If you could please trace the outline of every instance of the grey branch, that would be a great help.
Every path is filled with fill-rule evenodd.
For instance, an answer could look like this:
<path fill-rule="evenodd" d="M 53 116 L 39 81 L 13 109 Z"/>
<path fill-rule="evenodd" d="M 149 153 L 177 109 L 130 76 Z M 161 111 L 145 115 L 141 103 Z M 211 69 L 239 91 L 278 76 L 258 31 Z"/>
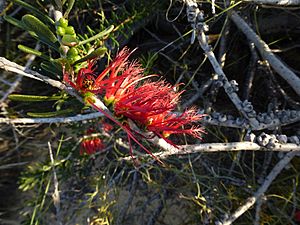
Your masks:
<path fill-rule="evenodd" d="M 256 130 L 271 129 L 275 129 L 280 126 L 288 125 L 300 121 L 300 111 L 294 110 L 276 110 L 278 111 L 267 113 L 259 113 L 256 115 L 256 119 L 258 122 L 256 126 L 250 128 L 254 131 Z M 220 126 L 236 128 L 243 128 L 245 129 L 250 126 L 249 122 L 241 117 L 234 117 L 231 115 L 224 114 L 216 112 L 213 112 L 212 114 L 203 118 L 202 121 L 205 124 Z"/>
<path fill-rule="evenodd" d="M 0 68 L 10 72 L 16 73 L 23 76 L 38 80 L 49 84 L 54 87 L 61 89 L 61 90 L 66 89 L 65 85 L 63 84 L 59 81 L 54 80 L 42 75 L 35 71 L 28 69 L 27 68 L 10 61 L 3 57 L 0 57 Z"/>
<path fill-rule="evenodd" d="M 257 113 L 253 109 L 253 107 L 251 103 L 247 101 L 242 102 L 237 93 L 238 87 L 236 81 L 229 81 L 223 70 L 221 66 L 217 60 L 211 47 L 208 43 L 207 38 L 205 34 L 208 28 L 204 21 L 204 17 L 203 12 L 199 10 L 198 6 L 196 2 L 192 0 L 184 0 L 187 5 L 187 16 L 188 20 L 191 24 L 192 28 L 197 31 L 197 38 L 200 45 L 202 49 L 208 58 L 215 72 L 218 76 L 219 81 L 223 87 L 226 93 L 237 109 L 238 111 L 242 113 L 245 118 L 249 121 L 249 124 L 252 128 L 258 126 L 258 122 L 255 117 Z"/>
<path fill-rule="evenodd" d="M 269 47 L 250 27 L 235 11 L 231 11 L 229 14 L 232 20 L 236 25 L 246 36 L 251 42 L 253 42 L 259 51 L 262 57 L 268 61 L 271 66 L 281 77 L 287 81 L 287 82 L 300 97 L 300 78 L 279 59 L 279 57 L 275 56 L 272 52 L 272 51 Z"/>
<path fill-rule="evenodd" d="M 4 83 L 6 83 L 6 85 L 11 86 L 5 92 L 5 93 L 0 100 L 0 104 L 4 102 L 7 98 L 18 86 L 21 82 L 22 80 L 22 76 L 17 76 L 13 82 L 6 82 L 6 80 L 4 79 L 0 80 Z M 28 68 L 32 64 L 36 57 L 35 55 L 30 55 L 30 56 L 26 63 L 25 68 Z M 40 49 L 40 45 L 39 42 L 38 42 L 35 47 L 35 50 L 39 50 Z"/>
<path fill-rule="evenodd" d="M 247 142 L 249 141 L 241 142 L 219 143 L 210 143 L 190 145 L 182 145 L 177 148 L 171 145 L 164 140 L 156 137 L 148 140 L 156 145 L 160 146 L 164 151 L 159 152 L 152 154 L 161 159 L 164 159 L 170 156 L 175 155 L 183 155 L 197 153 L 205 153 L 230 151 L 270 151 L 270 149 L 259 145 L 253 142 Z M 300 144 L 289 143 L 285 144 L 276 143 L 274 147 L 271 151 L 289 152 L 291 151 L 300 153 Z M 144 157 L 149 156 L 146 154 L 138 154 L 139 157 Z M 132 157 L 126 157 L 122 160 L 130 160 Z"/>
<path fill-rule="evenodd" d="M 279 174 L 293 158 L 295 156 L 300 153 L 298 152 L 289 152 L 278 162 L 266 178 L 261 186 L 252 197 L 248 198 L 245 204 L 241 206 L 231 215 L 221 223 L 218 223 L 224 225 L 229 225 L 231 224 L 251 207 L 255 204 L 255 203 L 267 190 L 271 184 L 274 180 Z"/>
<path fill-rule="evenodd" d="M 54 191 L 52 195 L 53 203 L 55 207 L 56 211 L 56 215 L 57 223 L 58 225 L 62 225 L 62 223 L 60 219 L 60 211 L 61 203 L 59 190 L 58 185 L 58 180 L 55 168 L 55 164 L 53 156 L 52 148 L 50 142 L 48 142 L 49 154 L 52 166 L 53 176 L 54 187 Z"/>
<path fill-rule="evenodd" d="M 8 118 L 0 118 L 0 123 L 20 124 L 32 124 L 51 123 L 69 123 L 76 122 L 98 118 L 103 116 L 104 115 L 100 112 L 92 112 L 94 113 L 85 114 L 81 114 L 74 116 L 67 117 L 63 117 L 43 118 L 16 118 L 12 119 Z"/>
<path fill-rule="evenodd" d="M 300 0 L 247 0 L 244 2 L 252 2 L 258 4 L 264 4 L 278 6 L 299 6 L 300 4 Z"/>

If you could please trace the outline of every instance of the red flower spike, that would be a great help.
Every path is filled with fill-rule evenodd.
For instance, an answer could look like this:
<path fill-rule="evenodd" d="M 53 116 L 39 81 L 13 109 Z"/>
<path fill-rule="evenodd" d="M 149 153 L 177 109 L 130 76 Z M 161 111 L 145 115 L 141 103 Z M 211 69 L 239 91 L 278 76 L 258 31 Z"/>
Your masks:
<path fill-rule="evenodd" d="M 107 122 L 103 122 L 102 125 L 102 129 L 106 132 L 108 133 L 109 132 L 113 129 L 113 126 Z"/>
<path fill-rule="evenodd" d="M 172 113 L 178 103 L 181 92 L 176 93 L 174 87 L 163 81 L 158 81 L 152 82 L 145 83 L 124 95 L 116 102 L 114 108 L 115 114 L 124 116 L 136 122 L 138 125 L 143 126 L 146 130 L 151 131 L 174 146 L 177 146 L 167 139 L 166 138 L 172 134 L 187 134 L 199 139 L 201 139 L 201 134 L 205 131 L 199 126 L 192 126 L 191 124 L 200 120 L 204 116 L 197 113 L 195 109 L 190 109 L 179 115 Z"/>
<path fill-rule="evenodd" d="M 94 137 L 90 139 L 84 139 L 81 143 L 80 151 L 80 155 L 86 154 L 90 155 L 95 153 L 104 149 L 104 145 L 101 139 L 97 137 Z"/>
<path fill-rule="evenodd" d="M 88 62 L 88 67 L 86 68 L 81 68 L 78 73 L 77 75 L 76 82 L 71 81 L 69 77 L 69 74 L 65 72 L 64 75 L 64 81 L 70 85 L 78 91 L 83 93 L 90 92 L 95 92 L 94 87 L 96 79 L 95 68 L 93 69 L 94 66 L 96 61 L 92 61 L 94 60 Z"/>
<path fill-rule="evenodd" d="M 143 76 L 143 70 L 138 62 L 129 63 L 128 59 L 131 53 L 127 48 L 124 48 L 109 65 L 103 72 L 98 75 L 95 74 L 94 61 L 89 62 L 87 68 L 81 69 L 78 73 L 76 83 L 70 82 L 68 74 L 64 74 L 64 80 L 80 92 L 85 94 L 103 94 L 106 106 L 112 105 L 116 116 L 122 117 L 124 123 L 118 121 L 105 109 L 100 108 L 95 104 L 92 97 L 87 97 L 86 100 L 89 104 L 120 126 L 127 134 L 130 147 L 130 154 L 132 154 L 132 148 L 129 140 L 132 140 L 138 144 L 144 150 L 154 158 L 158 160 L 153 154 L 140 143 L 135 136 L 140 134 L 134 130 L 126 123 L 131 120 L 141 129 L 147 130 L 164 139 L 173 146 L 177 146 L 166 138 L 173 134 L 187 134 L 199 139 L 201 139 L 201 133 L 205 133 L 200 126 L 191 125 L 195 122 L 198 122 L 204 115 L 198 114 L 195 109 L 190 109 L 180 114 L 173 113 L 179 101 L 182 92 L 176 92 L 177 86 L 173 86 L 165 81 L 153 81 L 145 80 L 154 75 Z M 94 151 L 88 147 L 89 152 Z M 94 145 L 93 141 L 90 145 Z"/>
<path fill-rule="evenodd" d="M 129 92 L 131 92 L 135 89 L 135 85 L 140 81 L 143 79 L 145 79 L 142 75 L 143 69 L 139 68 L 138 64 L 133 63 L 128 66 L 128 68 L 123 71 L 121 75 L 117 76 L 116 77 L 112 76 L 107 79 L 102 81 L 101 83 L 102 87 L 105 91 L 105 101 L 108 103 L 112 103 L 117 101 L 124 95 Z"/>
<path fill-rule="evenodd" d="M 166 140 L 169 143 L 175 146 L 173 143 L 166 139 L 166 138 L 172 134 L 186 134 L 194 137 L 198 139 L 201 139 L 201 134 L 205 132 L 204 131 L 200 126 L 197 126 L 189 125 L 195 122 L 197 122 L 205 115 L 201 115 L 197 113 L 195 109 L 190 109 L 179 115 L 178 115 L 174 113 L 166 113 L 158 115 L 153 116 L 149 118 L 149 123 L 147 126 L 147 130 L 152 132 Z"/>
<path fill-rule="evenodd" d="M 115 103 L 114 109 L 116 115 L 122 115 L 133 120 L 142 125 L 146 125 L 150 122 L 149 119 L 152 116 L 159 115 L 171 111 L 175 108 L 178 103 L 180 93 L 174 92 L 173 87 L 165 82 L 163 81 L 158 81 L 154 82 L 149 82 L 142 85 L 129 92 L 124 95 Z"/>
<path fill-rule="evenodd" d="M 131 139 L 136 143 L 148 154 L 153 158 L 162 164 L 164 164 L 161 160 L 154 155 L 146 148 L 135 138 L 133 133 L 130 128 L 125 125 L 122 124 L 106 111 L 100 108 L 91 101 L 89 99 L 89 105 L 90 103 L 93 107 L 95 109 L 102 113 L 108 118 L 114 122 L 118 125 L 127 133 L 128 140 L 129 144 Z M 132 148 L 130 144 L 130 154 L 132 157 Z"/>
<path fill-rule="evenodd" d="M 294 215 L 294 219 L 296 223 L 297 221 L 297 225 L 299 223 L 300 225 L 300 210 L 296 210 L 295 214 Z"/>
<path fill-rule="evenodd" d="M 97 94 L 105 92 L 106 93 L 105 98 L 108 102 L 113 102 L 117 95 L 122 95 L 126 89 L 134 83 L 140 80 L 145 79 L 142 75 L 143 70 L 137 62 L 134 62 L 129 65 L 128 59 L 134 50 L 130 52 L 127 48 L 124 48 L 109 65 L 103 72 L 98 75 L 95 74 L 95 70 L 94 66 L 96 61 L 94 60 L 88 62 L 88 67 L 80 69 L 77 75 L 76 82 L 70 81 L 68 73 L 64 73 L 64 81 L 69 84 L 74 88 L 79 91 L 83 93 L 90 92 Z M 106 75 L 108 77 L 105 79 Z"/>

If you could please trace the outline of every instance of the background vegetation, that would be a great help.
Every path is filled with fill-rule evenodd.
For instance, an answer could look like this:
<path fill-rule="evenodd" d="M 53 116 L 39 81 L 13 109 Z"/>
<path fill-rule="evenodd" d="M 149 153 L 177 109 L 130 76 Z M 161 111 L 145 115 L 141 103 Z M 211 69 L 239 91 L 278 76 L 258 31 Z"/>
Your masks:
<path fill-rule="evenodd" d="M 1 123 L 0 138 L 0 200 L 1 224 L 129 224 L 166 224 L 170 225 L 197 224 L 220 224 L 261 187 L 268 175 L 285 153 L 272 151 L 238 151 L 200 152 L 192 154 L 172 155 L 163 159 L 165 166 L 142 154 L 138 147 L 134 145 L 136 161 L 130 159 L 126 134 L 109 120 L 100 118 L 70 123 L 31 124 Z M 81 47 L 82 54 L 88 55 L 91 49 L 105 46 L 107 50 L 98 62 L 101 71 L 124 45 L 131 49 L 138 48 L 130 58 L 139 60 L 145 69 L 146 74 L 160 74 L 172 84 L 179 84 L 184 93 L 178 111 L 192 104 L 217 120 L 219 115 L 231 115 L 233 120 L 241 115 L 223 89 L 218 86 L 214 69 L 197 40 L 191 43 L 193 30 L 187 18 L 186 5 L 183 1 L 136 1 L 76 0 L 68 16 L 69 25 L 75 28 L 78 39 L 82 41 L 99 33 L 113 25 L 111 32 Z M 267 64 L 257 50 L 228 16 L 229 8 L 237 11 L 259 36 L 297 75 L 300 69 L 299 44 L 300 21 L 299 6 L 288 6 L 256 4 L 260 1 L 232 1 L 228 6 L 226 1 L 215 1 L 216 13 L 212 11 L 213 1 L 197 1 L 209 29 L 206 33 L 217 60 L 226 54 L 222 67 L 229 80 L 235 80 L 239 87 L 237 93 L 243 101 L 250 100 L 257 112 L 269 112 L 273 110 L 295 110 L 299 118 L 299 97 L 282 78 Z M 64 117 L 92 113 L 90 109 L 64 92 L 39 81 L 27 78 L 20 78 L 15 74 L 1 70 L 0 76 L 1 94 L 1 117 L 10 119 L 28 117 Z M 298 224 L 295 215 L 300 210 L 299 175 L 300 160 L 298 156 L 292 160 L 259 198 L 258 203 L 236 220 L 234 224 Z M 0 55 L 21 65 L 25 65 L 30 56 L 19 44 L 35 49 L 38 42 L 12 19 L 21 20 L 25 14 L 35 14 L 24 3 L 28 3 L 42 14 L 51 16 L 51 8 L 56 7 L 58 1 L 38 0 L 21 2 L 14 0 L 0 3 L 1 12 Z M 251 130 L 244 127 L 222 126 L 203 121 L 206 132 L 201 143 L 217 143 L 242 142 Z M 62 80 L 62 69 L 46 58 L 59 58 L 59 53 L 47 46 L 43 40 L 39 49 L 45 57 L 36 57 L 29 68 L 53 79 Z M 93 155 L 81 155 L 79 151 L 82 138 L 91 127 L 104 142 L 105 149 Z M 296 138 L 300 136 L 298 119 L 292 123 L 280 124 L 274 128 L 252 131 L 257 137 L 263 132 L 270 134 L 281 134 Z M 52 96 L 52 99 L 28 100 L 4 97 L 11 89 L 13 94 L 44 96 Z M 181 144 L 199 144 L 200 141 L 183 138 L 173 138 Z M 153 153 L 162 151 L 158 146 L 148 144 Z M 73 1 L 67 1 L 63 8 L 66 12 Z M 104 124 L 113 124 L 112 130 L 106 131 Z M 55 190 L 58 183 L 59 197 Z M 52 151 L 54 159 L 49 158 Z"/>

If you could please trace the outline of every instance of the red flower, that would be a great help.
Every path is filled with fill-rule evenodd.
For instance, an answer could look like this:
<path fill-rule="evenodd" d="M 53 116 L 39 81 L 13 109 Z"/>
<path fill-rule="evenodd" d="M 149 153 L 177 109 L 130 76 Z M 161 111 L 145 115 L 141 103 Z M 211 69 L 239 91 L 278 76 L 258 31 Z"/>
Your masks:
<path fill-rule="evenodd" d="M 143 70 L 137 62 L 129 63 L 128 58 L 132 53 L 125 47 L 116 57 L 109 65 L 105 70 L 98 75 L 96 75 L 95 70 L 95 61 L 93 60 L 88 62 L 87 68 L 80 69 L 77 75 L 76 82 L 71 81 L 68 73 L 64 73 L 64 81 L 69 84 L 74 88 L 79 91 L 83 93 L 89 92 L 97 94 L 105 93 L 104 99 L 108 106 L 125 93 L 133 89 L 137 83 L 139 81 L 154 75 L 151 75 L 147 77 L 143 77 Z"/>
<path fill-rule="evenodd" d="M 173 112 L 178 103 L 180 96 L 182 92 L 175 92 L 176 87 L 170 85 L 163 81 L 157 81 L 155 82 L 150 82 L 143 84 L 132 91 L 124 95 L 115 103 L 114 110 L 116 115 L 118 116 L 122 115 L 136 122 L 137 124 L 163 138 L 171 144 L 175 145 L 166 139 L 166 138 L 172 134 L 187 134 L 197 138 L 201 139 L 201 134 L 205 131 L 199 126 L 195 126 L 189 125 L 200 120 L 204 116 L 197 113 L 195 109 L 190 109 L 181 114 L 176 114 Z"/>
<path fill-rule="evenodd" d="M 75 83 L 70 81 L 67 74 L 64 75 L 64 80 L 77 90 L 83 93 L 90 92 L 95 94 L 104 95 L 104 101 L 107 106 L 111 105 L 116 116 L 122 119 L 125 123 L 118 121 L 108 113 L 100 108 L 90 99 L 87 102 L 95 108 L 103 113 L 114 122 L 119 125 L 127 132 L 129 141 L 132 139 L 143 148 L 147 153 L 152 154 L 132 135 L 137 133 L 128 126 L 129 122 L 128 119 L 133 120 L 140 129 L 150 131 L 156 135 L 164 139 L 175 146 L 172 142 L 165 139 L 172 134 L 187 134 L 200 139 L 204 130 L 199 126 L 192 125 L 197 122 L 204 116 L 197 113 L 195 109 L 190 109 L 180 114 L 175 113 L 174 111 L 179 101 L 182 92 L 176 92 L 177 86 L 173 86 L 165 81 L 160 80 L 156 81 L 149 81 L 149 77 L 158 76 L 156 75 L 143 76 L 143 70 L 138 62 L 129 62 L 128 59 L 131 53 L 125 47 L 109 65 L 105 70 L 98 75 L 95 74 L 94 61 L 89 62 L 87 68 L 81 69 L 78 73 L 77 78 Z M 88 152 L 93 152 L 100 141 L 93 140 L 86 143 Z"/>
<path fill-rule="evenodd" d="M 296 223 L 297 221 L 297 224 L 300 224 L 300 210 L 296 210 L 295 214 L 294 215 L 294 219 Z"/>
<path fill-rule="evenodd" d="M 94 88 L 96 80 L 95 68 L 93 68 L 95 64 L 95 60 L 94 62 L 93 60 L 88 62 L 88 66 L 89 67 L 80 69 L 77 75 L 76 82 L 71 81 L 68 73 L 64 73 L 64 81 L 69 84 L 78 91 L 83 92 L 81 93 L 92 92 L 96 91 L 94 89 Z"/>
<path fill-rule="evenodd" d="M 105 146 L 104 145 L 102 141 L 99 137 L 87 137 L 89 138 L 84 138 L 81 142 L 80 151 L 80 155 L 86 154 L 90 155 L 95 153 L 104 149 Z M 88 134 L 88 135 L 93 133 L 95 131 L 92 129 L 88 129 L 86 133 Z"/>
<path fill-rule="evenodd" d="M 107 122 L 104 121 L 102 124 L 102 129 L 106 132 L 110 132 L 113 128 L 113 126 Z"/>
<path fill-rule="evenodd" d="M 147 82 L 138 87 L 137 87 L 123 95 L 115 102 L 114 109 L 116 115 L 119 116 L 121 115 L 131 119 L 142 125 L 148 125 L 150 117 L 157 115 L 160 115 L 164 113 L 169 112 L 175 108 L 178 103 L 179 97 L 182 92 L 176 93 L 171 85 L 163 81 L 156 81 L 154 82 Z"/>
<path fill-rule="evenodd" d="M 203 115 L 198 114 L 196 110 L 192 108 L 179 115 L 172 112 L 171 113 L 167 113 L 167 112 L 162 114 L 153 116 L 149 118 L 149 125 L 147 125 L 147 130 L 151 131 L 157 135 L 165 139 L 172 134 L 187 134 L 199 139 L 201 139 L 201 133 L 204 133 L 204 130 L 199 126 L 190 125 L 194 123 L 194 122 L 198 122 L 203 116 Z M 167 140 L 170 144 L 172 144 L 171 142 Z"/>

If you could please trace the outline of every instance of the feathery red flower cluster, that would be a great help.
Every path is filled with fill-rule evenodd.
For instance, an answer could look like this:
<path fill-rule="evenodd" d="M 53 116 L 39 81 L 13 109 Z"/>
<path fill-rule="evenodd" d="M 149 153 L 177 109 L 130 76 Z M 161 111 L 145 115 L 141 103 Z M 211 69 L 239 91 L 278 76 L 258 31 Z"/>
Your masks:
<path fill-rule="evenodd" d="M 166 82 L 161 80 L 156 81 L 152 81 L 148 78 L 158 75 L 143 76 L 143 70 L 138 62 L 129 62 L 128 58 L 132 52 L 129 52 L 127 48 L 124 48 L 109 65 L 103 72 L 98 75 L 95 72 L 95 65 L 94 61 L 89 62 L 88 67 L 81 69 L 78 73 L 77 78 L 75 83 L 69 80 L 67 73 L 64 77 L 65 82 L 69 83 L 72 87 L 84 94 L 89 93 L 104 95 L 104 101 L 107 106 L 111 106 L 116 116 L 123 119 L 129 118 L 136 123 L 140 129 L 150 131 L 169 142 L 170 144 L 175 145 L 166 138 L 172 134 L 187 134 L 197 138 L 201 138 L 201 134 L 204 130 L 199 126 L 191 125 L 195 122 L 199 121 L 203 116 L 197 112 L 194 108 L 188 109 L 184 112 L 180 114 L 175 113 L 174 111 L 179 101 L 182 92 L 176 92 L 177 86 L 173 86 Z"/>
<path fill-rule="evenodd" d="M 80 155 L 86 154 L 90 155 L 100 151 L 104 149 L 105 146 L 104 145 L 102 141 L 99 137 L 92 137 L 90 138 L 85 138 L 81 141 L 80 148 Z"/>

